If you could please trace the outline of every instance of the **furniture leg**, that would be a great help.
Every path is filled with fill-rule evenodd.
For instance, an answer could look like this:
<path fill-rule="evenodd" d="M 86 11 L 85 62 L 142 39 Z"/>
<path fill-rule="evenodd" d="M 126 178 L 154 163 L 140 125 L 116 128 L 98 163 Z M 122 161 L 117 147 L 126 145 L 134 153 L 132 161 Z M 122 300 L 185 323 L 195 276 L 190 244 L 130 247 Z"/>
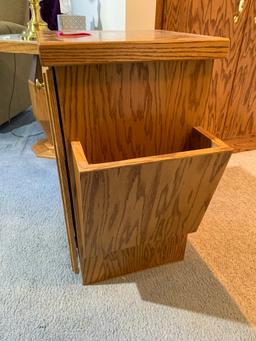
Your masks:
<path fill-rule="evenodd" d="M 44 85 L 41 65 L 38 56 L 34 56 L 33 61 L 30 80 L 29 81 L 29 88 L 31 99 L 32 104 L 33 112 L 37 120 L 40 124 L 45 134 L 46 138 L 38 140 L 37 143 L 32 146 L 32 149 L 36 155 L 38 157 L 54 159 L 55 157 L 55 152 L 53 144 L 51 131 L 49 117 L 49 106 L 48 106 L 46 90 Z"/>

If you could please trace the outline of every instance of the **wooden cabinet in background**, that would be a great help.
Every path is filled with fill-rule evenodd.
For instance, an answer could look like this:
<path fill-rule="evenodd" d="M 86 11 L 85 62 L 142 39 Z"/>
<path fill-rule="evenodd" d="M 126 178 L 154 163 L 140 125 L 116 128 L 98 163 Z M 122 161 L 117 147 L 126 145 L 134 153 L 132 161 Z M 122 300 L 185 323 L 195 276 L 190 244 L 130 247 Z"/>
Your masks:
<path fill-rule="evenodd" d="M 224 137 L 227 138 L 235 136 L 245 136 L 256 135 L 256 2 L 252 0 L 249 10 L 247 21 L 244 32 L 236 73 L 233 89 L 231 95 L 228 113 L 226 123 L 226 129 Z"/>
<path fill-rule="evenodd" d="M 230 39 L 230 51 L 227 59 L 215 61 L 212 80 L 204 118 L 201 124 L 202 126 L 223 139 L 227 141 L 237 150 L 243 150 L 256 149 L 256 47 L 256 6 L 255 1 L 249 0 L 216 0 L 212 1 L 206 0 L 158 0 L 156 23 L 156 27 L 168 30 L 227 37 Z"/>

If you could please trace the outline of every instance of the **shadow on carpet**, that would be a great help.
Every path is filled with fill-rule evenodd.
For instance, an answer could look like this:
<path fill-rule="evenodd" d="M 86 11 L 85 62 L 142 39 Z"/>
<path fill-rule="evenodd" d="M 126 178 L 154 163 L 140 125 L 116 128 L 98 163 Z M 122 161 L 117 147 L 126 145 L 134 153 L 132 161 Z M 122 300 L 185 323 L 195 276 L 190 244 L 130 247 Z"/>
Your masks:
<path fill-rule="evenodd" d="M 193 246 L 188 242 L 184 261 L 165 265 L 142 272 L 103 282 L 95 285 L 103 285 L 129 283 L 135 283 L 142 299 L 151 303 L 159 304 L 203 314 L 211 315 L 222 319 L 226 319 L 248 324 L 248 322 L 234 301 L 225 288 L 218 280 L 210 270 L 207 265 L 198 254 Z"/>

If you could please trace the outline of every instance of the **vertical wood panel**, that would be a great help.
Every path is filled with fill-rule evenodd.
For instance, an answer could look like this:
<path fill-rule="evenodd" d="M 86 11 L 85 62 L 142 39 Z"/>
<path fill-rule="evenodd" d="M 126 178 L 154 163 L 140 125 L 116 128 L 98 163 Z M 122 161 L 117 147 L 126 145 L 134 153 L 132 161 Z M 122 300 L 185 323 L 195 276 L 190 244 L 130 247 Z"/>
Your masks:
<path fill-rule="evenodd" d="M 225 130 L 224 137 L 232 137 L 241 136 L 256 135 L 256 2 L 252 0 L 250 8 L 249 16 L 247 20 L 245 32 L 236 74 L 227 117 L 225 123 Z"/>
<path fill-rule="evenodd" d="M 241 47 L 244 37 L 244 32 L 248 15 L 249 5 L 249 1 L 245 1 L 245 6 L 244 11 L 237 23 L 234 23 L 234 15 L 237 11 L 238 3 L 236 0 L 217 0 L 213 1 L 205 0 L 166 0 L 164 10 L 163 29 L 173 30 L 177 31 L 220 36 L 230 38 L 231 46 L 228 58 L 224 60 L 216 60 L 214 65 L 213 76 L 210 91 L 209 99 L 202 126 L 221 137 L 230 135 L 229 127 L 224 123 L 229 121 L 228 115 L 234 116 L 236 114 L 229 110 L 230 99 L 236 75 L 236 70 L 240 54 Z"/>
<path fill-rule="evenodd" d="M 65 133 L 68 140 L 80 140 L 89 162 L 97 163 L 170 153 L 183 150 L 187 137 L 193 126 L 197 126 L 203 117 L 211 79 L 212 61 L 174 61 L 170 62 L 106 65 L 91 65 L 68 67 L 60 67 L 56 69 L 61 108 Z"/>
<path fill-rule="evenodd" d="M 67 165 L 67 160 L 64 142 L 61 125 L 57 101 L 56 92 L 52 70 L 45 70 L 43 75 L 46 86 L 48 99 L 49 109 L 49 115 L 52 132 L 52 136 L 55 148 L 57 164 L 61 190 L 67 233 L 70 255 L 72 269 L 75 273 L 79 273 L 75 235 L 76 235 L 76 228 L 73 213 L 73 209 L 72 200 L 69 183 L 69 173 Z"/>
<path fill-rule="evenodd" d="M 155 28 L 160 30 L 162 29 L 164 13 L 164 0 L 157 0 L 156 3 L 156 13 L 155 24 Z"/>

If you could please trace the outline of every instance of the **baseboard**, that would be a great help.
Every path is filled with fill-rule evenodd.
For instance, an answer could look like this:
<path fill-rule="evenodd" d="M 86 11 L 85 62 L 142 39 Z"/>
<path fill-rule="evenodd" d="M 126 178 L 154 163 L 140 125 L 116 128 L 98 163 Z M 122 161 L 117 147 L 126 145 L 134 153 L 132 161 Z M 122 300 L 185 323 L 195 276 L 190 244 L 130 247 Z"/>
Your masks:
<path fill-rule="evenodd" d="M 223 139 L 224 142 L 234 149 L 234 153 L 256 150 L 256 136 L 247 136 L 245 137 L 239 137 L 233 138 Z"/>

